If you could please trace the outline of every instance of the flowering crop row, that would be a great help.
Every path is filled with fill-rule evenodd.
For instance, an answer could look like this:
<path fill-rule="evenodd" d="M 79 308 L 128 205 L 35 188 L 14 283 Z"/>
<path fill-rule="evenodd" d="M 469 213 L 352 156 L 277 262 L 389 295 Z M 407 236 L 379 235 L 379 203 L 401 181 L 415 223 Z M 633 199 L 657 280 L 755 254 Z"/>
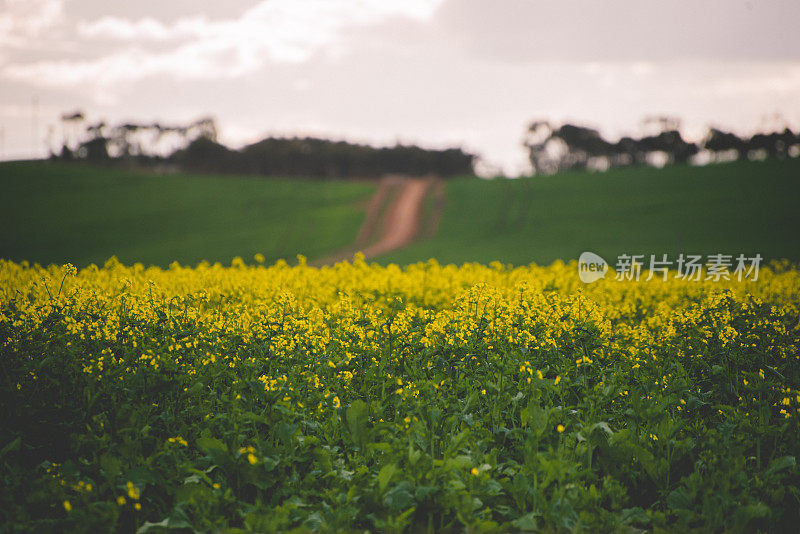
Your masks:
<path fill-rule="evenodd" d="M 269 531 L 306 530 L 432 531 L 556 529 L 606 531 L 626 529 L 781 530 L 800 523 L 800 473 L 795 460 L 800 453 L 800 270 L 784 263 L 761 269 L 757 282 L 612 281 L 581 284 L 575 263 L 513 268 L 496 265 L 441 266 L 434 261 L 404 267 L 368 265 L 362 259 L 316 270 L 301 260 L 298 266 L 201 265 L 163 269 L 121 265 L 113 259 L 101 268 L 44 267 L 0 261 L 0 524 L 38 530 L 151 532 L 169 529 Z"/>

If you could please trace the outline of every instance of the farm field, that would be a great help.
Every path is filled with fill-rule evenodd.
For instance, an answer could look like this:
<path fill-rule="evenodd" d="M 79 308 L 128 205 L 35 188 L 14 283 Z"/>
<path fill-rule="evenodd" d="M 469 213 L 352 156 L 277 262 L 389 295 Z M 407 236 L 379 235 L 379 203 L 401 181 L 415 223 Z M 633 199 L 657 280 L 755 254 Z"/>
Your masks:
<path fill-rule="evenodd" d="M 345 181 L 329 182 L 220 176 L 162 175 L 74 164 L 39 162 L 0 163 L 0 258 L 49 264 L 70 262 L 79 267 L 95 264 L 101 265 L 112 256 L 131 264 L 135 262 L 165 267 L 174 261 L 194 265 L 202 261 L 229 263 L 236 255 L 251 260 L 255 253 L 262 253 L 268 263 L 302 253 L 312 257 L 320 257 L 349 245 L 355 238 L 363 219 L 363 206 L 375 188 L 372 184 Z"/>
<path fill-rule="evenodd" d="M 443 264 L 499 261 L 516 265 L 574 259 L 585 250 L 596 252 L 611 262 L 620 254 L 662 254 L 723 253 L 800 261 L 800 159 L 782 161 L 744 162 L 697 167 L 617 169 L 602 174 L 572 173 L 527 179 L 486 181 L 468 177 L 445 182 L 444 208 L 434 208 L 433 193 L 429 191 L 421 206 L 422 231 L 415 242 L 369 260 L 400 265 L 436 258 Z M 237 255 L 252 263 L 254 253 L 263 253 L 268 264 L 282 258 L 294 263 L 297 253 L 316 261 L 332 257 L 352 258 L 352 248 L 366 218 L 365 210 L 378 185 L 362 182 L 196 176 L 180 174 L 164 176 L 76 165 L 41 163 L 0 163 L 0 258 L 46 264 L 71 262 L 78 267 L 103 263 L 114 254 L 122 262 L 167 267 L 173 260 L 189 266 L 205 260 L 228 265 Z M 431 218 L 439 219 L 431 236 L 426 228 Z M 378 229 L 386 228 L 386 221 L 376 221 Z"/>
<path fill-rule="evenodd" d="M 436 236 L 377 258 L 381 262 L 410 263 L 434 257 L 442 263 L 484 262 L 499 261 L 524 266 L 532 262 L 545 265 L 557 260 L 575 259 L 585 250 L 596 252 L 611 262 L 621 254 L 669 254 L 672 258 L 681 253 L 761 254 L 764 258 L 800 261 L 800 158 L 786 161 L 740 162 L 699 167 L 673 166 L 661 169 L 645 168 L 614 169 L 604 173 L 574 172 L 528 179 L 485 181 L 466 178 L 447 182 L 447 198 Z"/>
<path fill-rule="evenodd" d="M 400 268 L 357 261 L 319 269 L 300 264 L 211 266 L 157 268 L 127 267 L 113 260 L 78 272 L 71 265 L 40 268 L 0 260 L 0 531 L 155 532 L 187 530 L 233 532 L 296 532 L 665 531 L 673 532 L 750 531 L 788 532 L 800 524 L 800 349 L 800 271 L 784 263 L 761 269 L 757 281 L 600 281 L 586 286 L 579 281 L 575 263 L 509 268 L 500 264 L 447 266 L 431 261 Z"/>

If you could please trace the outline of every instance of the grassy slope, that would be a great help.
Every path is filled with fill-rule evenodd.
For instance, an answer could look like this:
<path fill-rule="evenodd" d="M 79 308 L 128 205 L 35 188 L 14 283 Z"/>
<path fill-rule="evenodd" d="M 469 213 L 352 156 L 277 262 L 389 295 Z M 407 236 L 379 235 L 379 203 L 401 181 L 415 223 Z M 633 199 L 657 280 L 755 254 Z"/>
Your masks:
<path fill-rule="evenodd" d="M 702 167 L 673 167 L 662 169 L 620 169 L 601 174 L 576 173 L 511 181 L 456 180 L 447 185 L 447 204 L 437 236 L 381 258 L 382 262 L 405 263 L 435 257 L 442 263 L 473 261 L 487 262 L 495 260 L 516 264 L 538 263 L 548 264 L 557 259 L 574 259 L 584 250 L 596 251 L 612 263 L 620 253 L 668 253 L 673 260 L 680 253 L 760 253 L 763 257 L 800 260 L 800 160 L 748 162 Z"/>
<path fill-rule="evenodd" d="M 357 204 L 368 197 L 375 188 L 368 184 L 345 182 L 317 182 L 292 180 L 174 175 L 161 176 L 140 172 L 101 169 L 77 165 L 26 162 L 0 164 L 0 258 L 48 263 L 69 261 L 80 267 L 92 263 L 101 264 L 113 254 L 126 264 L 138 261 L 148 264 L 165 265 L 174 260 L 191 265 L 202 260 L 229 262 L 235 255 L 251 260 L 254 253 L 261 252 L 270 262 L 280 258 L 292 259 L 298 253 L 317 258 L 349 244 L 354 240 L 363 219 L 363 209 Z"/>

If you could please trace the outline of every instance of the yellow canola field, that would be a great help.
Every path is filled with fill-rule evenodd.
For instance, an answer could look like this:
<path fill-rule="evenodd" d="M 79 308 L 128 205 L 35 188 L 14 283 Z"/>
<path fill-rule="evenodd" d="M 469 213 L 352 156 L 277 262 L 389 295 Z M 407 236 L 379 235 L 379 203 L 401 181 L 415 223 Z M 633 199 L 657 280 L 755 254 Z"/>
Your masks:
<path fill-rule="evenodd" d="M 406 266 L 368 264 L 361 258 L 321 269 L 309 267 L 301 256 L 298 265 L 205 264 L 164 269 L 122 265 L 113 258 L 102 267 L 34 266 L 0 260 L 0 472 L 7 491 L 0 492 L 0 523 L 65 531 L 152 531 L 167 525 L 203 531 L 365 531 L 462 532 L 546 528 L 585 531 L 777 528 L 798 524 L 800 439 L 800 269 L 782 262 L 760 270 L 757 281 L 616 280 L 611 276 L 587 285 L 580 281 L 576 262 L 511 268 L 498 264 L 439 265 L 435 260 Z"/>
<path fill-rule="evenodd" d="M 305 380 L 328 393 L 345 386 L 363 367 L 353 366 L 353 358 L 367 355 L 366 365 L 378 365 L 388 341 L 397 343 L 382 366 L 392 371 L 424 349 L 437 349 L 455 366 L 512 352 L 571 354 L 581 345 L 573 366 L 554 369 L 560 374 L 574 373 L 583 364 L 624 360 L 636 365 L 653 358 L 653 348 L 679 359 L 697 357 L 714 347 L 756 351 L 781 359 L 798 357 L 796 344 L 776 344 L 797 328 L 800 273 L 783 264 L 772 270 L 762 268 L 758 281 L 615 281 L 613 277 L 586 285 L 579 280 L 575 263 L 507 268 L 500 264 L 439 265 L 435 260 L 406 267 L 370 265 L 361 259 L 320 269 L 308 267 L 301 256 L 299 265 L 248 266 L 239 258 L 229 267 L 204 263 L 194 268 L 174 264 L 168 269 L 125 266 L 112 259 L 102 268 L 91 266 L 78 272 L 70 265 L 44 267 L 0 261 L 0 297 L 4 305 L 0 321 L 11 327 L 12 335 L 5 343 L 21 342 L 57 311 L 68 335 L 98 343 L 84 357 L 84 371 L 101 379 L 109 369 L 134 373 L 141 365 L 176 367 L 192 375 L 197 366 L 223 359 L 233 368 L 242 361 L 301 362 L 306 369 Z M 287 376 L 267 374 L 258 376 L 267 388 L 280 388 Z M 153 337 L 153 325 L 168 324 L 167 337 Z M 138 355 L 121 357 L 111 344 Z M 691 339 L 682 335 L 691 328 Z"/>

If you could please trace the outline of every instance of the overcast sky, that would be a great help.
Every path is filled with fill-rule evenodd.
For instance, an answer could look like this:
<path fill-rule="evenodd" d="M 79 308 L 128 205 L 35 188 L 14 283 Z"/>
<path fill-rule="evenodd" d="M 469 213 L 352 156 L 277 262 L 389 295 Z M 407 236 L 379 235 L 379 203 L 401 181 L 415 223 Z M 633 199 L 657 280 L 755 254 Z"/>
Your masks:
<path fill-rule="evenodd" d="M 91 120 L 184 122 L 209 114 L 217 120 L 222 141 L 236 147 L 268 135 L 315 135 L 378 144 L 412 142 L 432 147 L 461 146 L 512 173 L 525 166 L 521 140 L 530 120 L 572 121 L 596 127 L 610 138 L 641 133 L 641 118 L 661 113 L 682 118 L 687 134 L 698 138 L 709 124 L 746 133 L 765 127 L 800 126 L 800 2 L 796 0 L 410 0 L 136 0 L 0 0 L 0 159 L 44 154 L 44 139 L 51 124 L 60 137 L 59 114 L 81 108 Z"/>

